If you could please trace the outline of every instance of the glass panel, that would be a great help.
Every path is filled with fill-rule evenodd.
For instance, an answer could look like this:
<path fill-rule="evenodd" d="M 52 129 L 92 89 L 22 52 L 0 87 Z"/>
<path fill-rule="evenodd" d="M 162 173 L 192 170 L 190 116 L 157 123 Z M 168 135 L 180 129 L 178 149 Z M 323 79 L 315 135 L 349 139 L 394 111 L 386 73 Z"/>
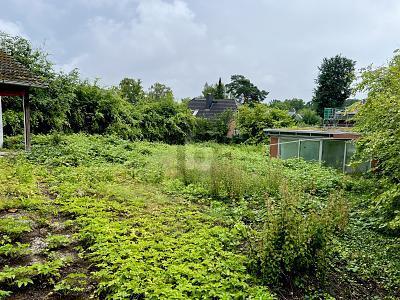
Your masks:
<path fill-rule="evenodd" d="M 345 141 L 337 140 L 324 140 L 323 142 L 322 161 L 328 166 L 342 170 L 343 169 L 344 151 L 345 145 Z"/>
<path fill-rule="evenodd" d="M 364 162 L 360 164 L 351 166 L 349 166 L 351 162 L 351 159 L 355 152 L 355 146 L 353 142 L 347 142 L 346 149 L 346 163 L 345 172 L 348 173 L 360 173 L 368 171 L 370 168 L 370 162 Z"/>
<path fill-rule="evenodd" d="M 280 138 L 279 141 L 279 157 L 283 159 L 294 158 L 294 157 L 297 158 L 298 156 L 298 139 L 294 139 Z"/>
<path fill-rule="evenodd" d="M 318 161 L 319 159 L 319 151 L 320 141 L 318 140 L 316 141 L 301 141 L 300 144 L 300 157 L 304 158 L 305 160 L 312 161 Z"/>

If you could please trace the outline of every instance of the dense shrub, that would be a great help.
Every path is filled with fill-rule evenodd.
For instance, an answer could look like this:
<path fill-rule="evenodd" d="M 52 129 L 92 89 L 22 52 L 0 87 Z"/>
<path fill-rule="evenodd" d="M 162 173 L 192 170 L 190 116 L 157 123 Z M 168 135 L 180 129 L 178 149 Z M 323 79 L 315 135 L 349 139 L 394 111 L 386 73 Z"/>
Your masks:
<path fill-rule="evenodd" d="M 309 108 L 305 108 L 301 110 L 300 109 L 299 113 L 302 117 L 302 123 L 306 124 L 307 125 L 318 125 L 322 123 L 322 118 L 318 115 L 316 111 Z"/>
<path fill-rule="evenodd" d="M 293 119 L 289 116 L 288 112 L 279 109 L 271 108 L 264 104 L 255 104 L 254 106 L 242 105 L 238 110 L 236 122 L 239 133 L 243 140 L 247 143 L 259 143 L 264 142 L 268 139 L 264 132 L 265 128 L 273 128 L 288 127 L 294 125 Z"/>
<path fill-rule="evenodd" d="M 20 37 L 12 37 L 0 31 L 0 49 L 11 55 L 33 73 L 41 78 L 47 88 L 33 88 L 30 94 L 32 111 L 31 116 L 32 133 L 45 134 L 55 131 L 68 133 L 111 134 L 127 139 L 145 139 L 151 141 L 161 141 L 169 143 L 184 143 L 192 134 L 194 123 L 194 119 L 186 105 L 175 102 L 170 88 L 157 82 L 150 88 L 148 93 L 143 92 L 140 81 L 126 79 L 122 81 L 120 86 L 107 88 L 99 86 L 96 81 L 81 80 L 79 72 L 75 70 L 67 74 L 55 71 L 53 65 L 48 59 L 48 55 L 40 49 L 33 49 L 29 41 Z M 6 135 L 13 135 L 22 134 L 23 128 L 22 99 L 18 97 L 3 97 L 4 121 L 4 130 Z"/>
<path fill-rule="evenodd" d="M 305 210 L 301 192 L 289 189 L 288 185 L 281 183 L 279 199 L 269 198 L 266 201 L 267 210 L 264 219 L 264 225 L 261 230 L 249 232 L 251 242 L 249 248 L 253 261 L 252 268 L 254 272 L 260 275 L 266 283 L 273 284 L 282 283 L 300 285 L 306 284 L 309 277 L 323 275 L 325 271 L 325 260 L 327 256 L 330 242 L 335 232 L 343 230 L 347 222 L 347 207 L 343 199 L 338 195 L 331 195 L 326 206 L 322 209 Z"/>
<path fill-rule="evenodd" d="M 139 127 L 140 127 L 142 138 L 149 141 L 162 141 L 171 144 L 182 144 L 189 139 L 193 129 L 195 120 L 191 113 L 185 105 L 176 103 L 171 99 L 166 98 L 161 100 L 153 100 L 147 101 L 145 100 L 137 104 L 134 108 L 135 113 L 137 114 Z"/>
<path fill-rule="evenodd" d="M 400 53 L 398 50 L 395 55 L 388 65 L 375 69 L 369 68 L 362 73 L 362 81 L 359 86 L 359 90 L 369 93 L 365 105 L 361 106 L 359 112 L 356 116 L 356 129 L 363 134 L 357 143 L 359 158 L 365 160 L 374 159 L 378 162 L 377 175 L 383 175 L 393 186 L 387 184 L 383 187 L 384 193 L 371 203 L 371 210 L 378 221 L 378 227 L 400 234 L 400 196 L 399 192 L 400 178 L 400 113 L 399 109 L 400 105 Z"/>
<path fill-rule="evenodd" d="M 200 118 L 196 118 L 196 121 L 193 136 L 193 141 L 205 141 L 226 142 L 230 141 L 227 135 L 232 126 L 232 122 L 234 122 L 234 113 L 230 110 L 226 110 L 226 111 L 211 119 Z"/>

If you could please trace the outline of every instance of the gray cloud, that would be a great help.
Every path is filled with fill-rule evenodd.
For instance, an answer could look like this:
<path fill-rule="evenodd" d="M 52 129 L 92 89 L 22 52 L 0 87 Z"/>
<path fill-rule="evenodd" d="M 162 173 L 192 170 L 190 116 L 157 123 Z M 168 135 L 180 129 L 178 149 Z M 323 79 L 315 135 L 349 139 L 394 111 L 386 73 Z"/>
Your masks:
<path fill-rule="evenodd" d="M 156 81 L 164 82 L 172 87 L 177 97 L 198 96 L 205 82 L 216 82 L 220 76 L 227 83 L 231 74 L 245 74 L 261 88 L 271 91 L 267 99 L 299 97 L 310 100 L 318 67 L 322 58 L 340 53 L 357 61 L 359 68 L 373 63 L 379 65 L 385 62 L 400 45 L 398 38 L 400 27 L 400 2 L 395 0 L 378 1 L 370 0 L 286 0 L 282 1 L 264 0 L 241 1 L 237 0 L 202 1 L 186 0 L 75 0 L 67 1 L 45 0 L 2 0 L 2 10 L 8 14 L 0 14 L 0 28 L 13 34 L 24 34 L 38 46 L 44 44 L 59 68 L 69 70 L 77 66 L 85 77 L 100 77 L 105 85 L 117 84 L 124 76 L 142 78 L 146 87 Z"/>

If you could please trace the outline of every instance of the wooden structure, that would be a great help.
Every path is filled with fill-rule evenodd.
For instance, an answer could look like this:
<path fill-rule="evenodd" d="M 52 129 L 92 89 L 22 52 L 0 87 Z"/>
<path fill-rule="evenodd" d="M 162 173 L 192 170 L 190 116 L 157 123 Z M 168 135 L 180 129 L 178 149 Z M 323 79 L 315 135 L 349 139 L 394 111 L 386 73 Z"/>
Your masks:
<path fill-rule="evenodd" d="M 29 151 L 31 147 L 30 126 L 30 110 L 29 91 L 31 87 L 46 87 L 39 78 L 31 73 L 27 68 L 17 61 L 11 56 L 5 53 L 0 50 L 0 148 L 2 147 L 3 141 L 3 129 L 1 117 L 2 117 L 1 98 L 3 96 L 17 96 L 22 97 L 24 117 L 24 135 L 25 149 Z"/>

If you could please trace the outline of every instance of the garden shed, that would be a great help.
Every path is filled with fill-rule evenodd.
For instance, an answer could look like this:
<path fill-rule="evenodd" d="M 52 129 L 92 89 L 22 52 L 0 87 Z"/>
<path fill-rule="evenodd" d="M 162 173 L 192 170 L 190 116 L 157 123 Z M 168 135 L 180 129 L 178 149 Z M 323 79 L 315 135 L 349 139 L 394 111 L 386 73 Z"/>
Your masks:
<path fill-rule="evenodd" d="M 0 50 L 0 148 L 3 148 L 3 130 L 2 115 L 1 96 L 17 96 L 22 97 L 24 122 L 24 137 L 25 149 L 29 150 L 31 146 L 30 129 L 30 109 L 29 92 L 31 87 L 46 87 L 39 78 L 33 74 L 24 66 L 11 56 Z"/>
<path fill-rule="evenodd" d="M 308 161 L 315 161 L 340 170 L 347 173 L 362 172 L 367 171 L 370 167 L 370 162 L 363 163 L 356 166 L 350 166 L 351 159 L 355 152 L 355 148 L 354 141 L 361 136 L 356 133 L 348 131 L 342 131 L 338 129 L 330 130 L 315 130 L 279 129 L 266 129 L 265 132 L 270 138 L 270 157 L 274 157 L 283 159 L 294 158 L 302 158 Z"/>

